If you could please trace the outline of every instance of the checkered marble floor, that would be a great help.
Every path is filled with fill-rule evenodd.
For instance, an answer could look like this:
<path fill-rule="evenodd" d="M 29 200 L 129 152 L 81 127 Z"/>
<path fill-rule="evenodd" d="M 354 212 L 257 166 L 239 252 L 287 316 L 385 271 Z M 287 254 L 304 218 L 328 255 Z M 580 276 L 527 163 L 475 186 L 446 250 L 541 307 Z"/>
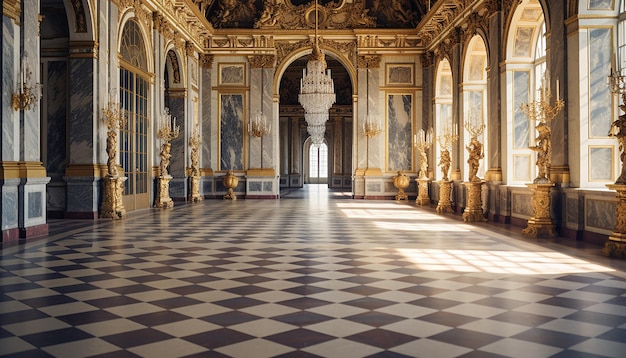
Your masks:
<path fill-rule="evenodd" d="M 622 263 L 562 245 L 551 245 L 489 230 L 486 224 L 469 225 L 450 215 L 437 215 L 432 208 L 418 208 L 413 202 L 338 200 L 346 197 L 323 191 L 281 200 L 204 201 L 167 210 L 151 210 L 135 213 L 123 221 L 104 221 L 76 227 L 49 238 L 4 248 L 0 253 L 0 355 L 11 357 L 256 357 L 614 357 L 626 355 L 626 280 Z M 52 224 L 56 229 L 73 224 L 61 221 Z"/>

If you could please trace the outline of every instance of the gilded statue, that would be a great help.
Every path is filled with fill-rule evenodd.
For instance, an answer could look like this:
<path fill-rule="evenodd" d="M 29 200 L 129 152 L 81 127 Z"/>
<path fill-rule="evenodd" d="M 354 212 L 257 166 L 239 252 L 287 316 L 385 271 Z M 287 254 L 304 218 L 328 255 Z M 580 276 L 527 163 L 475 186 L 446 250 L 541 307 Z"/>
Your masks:
<path fill-rule="evenodd" d="M 469 172 L 468 181 L 473 182 L 478 182 L 482 180 L 477 176 L 480 164 L 480 161 L 484 156 L 482 143 L 478 140 L 476 136 L 472 136 L 469 146 L 465 146 L 469 153 L 469 157 L 467 161 L 469 168 Z"/>
<path fill-rule="evenodd" d="M 442 174 L 442 179 L 446 181 L 449 180 L 448 176 L 451 163 L 451 157 L 450 153 L 448 149 L 444 149 L 441 151 L 441 155 L 440 160 L 438 164 L 441 168 Z"/>
<path fill-rule="evenodd" d="M 420 168 L 419 173 L 418 175 L 420 179 L 423 179 L 428 177 L 428 172 L 427 170 L 428 166 L 428 162 L 427 155 L 425 149 L 421 149 L 419 150 L 418 150 L 420 158 Z"/>
<path fill-rule="evenodd" d="M 160 176 L 164 177 L 168 176 L 168 172 L 167 167 L 169 166 L 171 157 L 170 150 L 171 152 L 171 144 L 168 142 L 164 142 L 161 147 L 160 156 Z"/>
<path fill-rule="evenodd" d="M 626 157 L 625 148 L 626 150 L 626 113 L 619 116 L 611 125 L 609 136 L 613 136 L 617 138 L 619 145 L 620 155 L 620 159 L 622 163 L 622 169 L 621 174 L 615 183 L 621 185 L 626 185 L 626 169 L 624 166 L 624 161 Z M 622 110 L 626 112 L 626 103 L 619 106 Z"/>
<path fill-rule="evenodd" d="M 549 174 L 551 162 L 551 131 L 548 124 L 543 122 L 539 122 L 536 127 L 538 134 L 537 138 L 535 139 L 536 145 L 529 148 L 537 153 L 537 157 L 536 164 L 538 168 L 538 176 L 533 181 L 535 184 L 540 183 L 550 183 Z"/>
<path fill-rule="evenodd" d="M 117 134 L 114 130 L 109 130 L 107 133 L 106 152 L 107 150 L 108 157 L 107 161 L 108 175 L 112 177 L 118 177 L 118 171 L 116 163 L 117 142 L 116 138 Z"/>

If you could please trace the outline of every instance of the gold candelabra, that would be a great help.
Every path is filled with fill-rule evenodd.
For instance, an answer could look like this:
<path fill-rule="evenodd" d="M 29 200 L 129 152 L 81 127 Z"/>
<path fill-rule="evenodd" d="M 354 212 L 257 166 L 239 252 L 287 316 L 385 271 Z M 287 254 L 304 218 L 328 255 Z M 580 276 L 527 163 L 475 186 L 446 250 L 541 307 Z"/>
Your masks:
<path fill-rule="evenodd" d="M 21 61 L 20 77 L 17 88 L 17 92 L 12 94 L 12 106 L 15 111 L 22 110 L 28 110 L 32 108 L 34 109 L 39 98 L 41 90 L 41 84 L 37 83 L 33 85 L 31 83 L 32 72 L 28 65 L 28 55 L 25 51 Z"/>
<path fill-rule="evenodd" d="M 112 89 L 109 95 L 109 102 L 106 107 L 102 109 L 103 117 L 107 126 L 107 138 L 106 149 L 108 156 L 107 167 L 108 171 L 108 175 L 114 177 L 118 175 L 116 160 L 117 152 L 117 134 L 119 130 L 127 124 L 127 115 L 125 110 L 121 108 L 120 104 L 115 100 L 117 89 Z"/>
<path fill-rule="evenodd" d="M 190 154 L 191 168 L 191 176 L 199 176 L 200 173 L 199 168 L 199 147 L 201 143 L 200 137 L 198 131 L 197 126 L 193 131 L 193 132 L 189 139 Z"/>
<path fill-rule="evenodd" d="M 162 141 L 160 156 L 161 157 L 160 164 L 160 175 L 164 177 L 168 175 L 167 167 L 169 166 L 171 156 L 170 152 L 171 148 L 171 141 L 179 136 L 180 132 L 180 126 L 176 125 L 176 118 L 170 114 L 169 108 L 165 107 L 164 111 L 162 115 L 159 129 L 156 136 Z"/>
<path fill-rule="evenodd" d="M 450 151 L 452 150 L 452 146 L 459 138 L 458 133 L 452 131 L 451 127 L 444 127 L 441 133 L 441 135 L 437 136 L 437 140 L 440 146 L 441 150 L 441 155 L 440 160 L 438 165 L 441 167 L 442 173 L 442 180 L 448 181 L 449 170 L 451 165 L 451 156 Z"/>
<path fill-rule="evenodd" d="M 550 104 L 552 97 L 548 84 L 549 82 L 548 72 L 546 71 L 543 76 L 542 83 L 538 91 L 538 98 L 534 101 L 521 105 L 520 110 L 529 118 L 530 122 L 535 124 L 535 129 L 538 134 L 535 140 L 535 144 L 529 148 L 537 153 L 537 160 L 538 174 L 533 183 L 551 183 L 550 175 L 551 157 L 551 132 L 550 123 L 556 116 L 564 106 L 564 100 L 559 98 L 559 85 L 557 79 L 557 98 L 553 106 Z"/>
<path fill-rule="evenodd" d="M 368 169 L 369 167 L 369 139 L 376 136 L 382 132 L 379 122 L 373 119 L 371 115 L 368 113 L 362 127 L 362 132 L 365 137 L 366 135 L 366 163 Z"/>
<path fill-rule="evenodd" d="M 420 159 L 419 169 L 418 176 L 421 179 L 428 179 L 428 170 L 427 172 L 428 164 L 428 160 L 426 150 L 430 148 L 432 144 L 432 128 L 426 132 L 422 129 L 419 130 L 417 134 L 414 135 L 414 145 L 418 152 Z"/>
<path fill-rule="evenodd" d="M 470 144 L 466 148 L 469 153 L 468 163 L 469 169 L 468 181 L 473 182 L 480 182 L 480 179 L 477 175 L 480 164 L 480 160 L 484 157 L 483 144 L 478 139 L 484 132 L 486 126 L 482 120 L 478 123 L 470 119 L 465 122 L 465 128 L 470 134 Z"/>

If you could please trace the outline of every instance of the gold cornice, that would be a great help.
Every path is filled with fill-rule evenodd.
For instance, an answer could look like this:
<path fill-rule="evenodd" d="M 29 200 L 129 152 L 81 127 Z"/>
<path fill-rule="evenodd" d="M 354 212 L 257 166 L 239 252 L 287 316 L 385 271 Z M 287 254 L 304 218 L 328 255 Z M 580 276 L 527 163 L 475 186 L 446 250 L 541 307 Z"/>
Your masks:
<path fill-rule="evenodd" d="M 362 56 L 358 56 L 358 68 L 380 68 L 380 64 L 382 59 L 382 56 L 378 55 L 360 55 Z"/>
<path fill-rule="evenodd" d="M 274 66 L 275 60 L 275 56 L 273 55 L 252 55 L 247 57 L 250 64 L 251 68 L 273 68 Z"/>
<path fill-rule="evenodd" d="M 106 165 L 94 164 L 73 164 L 66 167 L 65 174 L 66 177 L 101 177 L 107 173 L 108 169 Z"/>
<path fill-rule="evenodd" d="M 20 25 L 21 11 L 21 1 L 19 0 L 3 0 L 3 15 L 8 17 L 14 20 L 14 22 L 18 25 Z"/>
<path fill-rule="evenodd" d="M 275 177 L 276 175 L 275 170 L 272 168 L 251 168 L 247 170 L 246 175 L 249 177 Z"/>
<path fill-rule="evenodd" d="M 47 177 L 46 167 L 43 167 L 43 162 L 33 162 L 11 161 L 0 162 L 0 179 L 15 179 L 38 178 L 43 178 Z"/>

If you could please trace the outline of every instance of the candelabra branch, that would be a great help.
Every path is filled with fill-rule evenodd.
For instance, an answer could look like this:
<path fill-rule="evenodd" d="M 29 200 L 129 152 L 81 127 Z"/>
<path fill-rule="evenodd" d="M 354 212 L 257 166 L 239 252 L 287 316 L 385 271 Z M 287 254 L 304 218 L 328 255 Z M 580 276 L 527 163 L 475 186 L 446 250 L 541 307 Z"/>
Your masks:
<path fill-rule="evenodd" d="M 551 183 L 550 174 L 551 158 L 552 148 L 550 123 L 562 109 L 565 103 L 562 99 L 558 98 L 554 101 L 554 105 L 551 104 L 552 97 L 550 91 L 543 84 L 539 89 L 539 95 L 537 99 L 529 103 L 521 104 L 520 109 L 529 119 L 531 123 L 535 125 L 537 136 L 534 140 L 534 145 L 528 148 L 538 153 L 536 163 L 538 170 L 538 174 L 532 183 L 539 184 L 546 184 Z M 544 75 L 544 83 L 547 83 L 547 75 Z"/>

